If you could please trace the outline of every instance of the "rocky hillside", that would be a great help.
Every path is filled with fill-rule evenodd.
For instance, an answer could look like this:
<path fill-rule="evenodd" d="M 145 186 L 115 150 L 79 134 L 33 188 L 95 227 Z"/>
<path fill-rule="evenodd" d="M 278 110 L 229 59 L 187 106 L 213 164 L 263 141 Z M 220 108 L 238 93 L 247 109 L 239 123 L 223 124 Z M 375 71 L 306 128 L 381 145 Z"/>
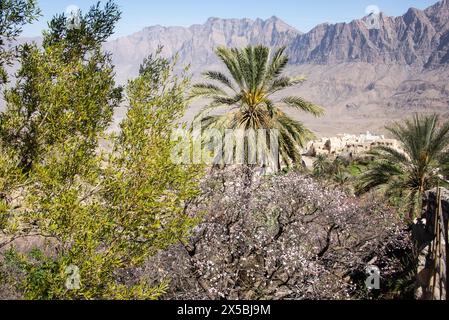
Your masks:
<path fill-rule="evenodd" d="M 303 35 L 299 35 L 289 47 L 293 63 L 298 64 L 310 63 L 327 64 L 333 64 L 345 62 L 365 62 L 375 64 L 398 64 L 417 67 L 438 67 L 449 62 L 449 0 L 444 0 L 423 11 L 411 7 L 402 17 L 389 17 L 381 13 L 377 19 L 376 28 L 368 28 L 366 19 L 356 20 L 349 23 L 327 24 L 319 25 L 308 33 Z"/>
<path fill-rule="evenodd" d="M 369 130 L 384 134 L 385 124 L 393 120 L 399 120 L 416 112 L 449 114 L 449 0 L 443 0 L 424 10 L 411 8 L 403 16 L 391 17 L 384 14 L 379 15 L 376 28 L 368 28 L 367 23 L 368 17 L 347 23 L 322 24 L 304 34 L 275 17 L 265 20 L 211 18 L 204 24 L 187 27 L 167 27 L 157 26 L 149 27 L 129 36 L 116 39 L 105 44 L 105 50 L 112 52 L 118 82 L 123 83 L 137 75 L 140 64 L 147 55 L 155 52 L 161 44 L 164 48 L 164 54 L 168 56 L 179 54 L 179 66 L 191 65 L 191 71 L 196 79 L 204 70 L 223 68 L 214 55 L 214 49 L 218 46 L 242 47 L 251 44 L 262 44 L 272 47 L 286 46 L 291 60 L 288 72 L 293 75 L 305 75 L 309 81 L 287 94 L 298 94 L 327 108 L 327 116 L 319 119 L 307 117 L 295 111 L 289 111 L 294 117 L 303 121 L 321 137 L 344 132 L 355 134 Z M 193 105 L 186 119 L 191 119 L 200 106 Z M 117 114 L 117 120 L 123 116 L 123 110 Z"/>
<path fill-rule="evenodd" d="M 254 21 L 249 19 L 228 19 L 210 18 L 205 24 L 192 26 L 188 28 L 153 26 L 126 37 L 120 38 L 106 44 L 105 49 L 113 53 L 114 61 L 117 66 L 118 79 L 123 81 L 136 74 L 140 63 L 148 54 L 157 50 L 158 46 L 163 46 L 165 54 L 169 56 L 178 53 L 180 65 L 191 65 L 193 74 L 202 72 L 204 67 L 217 65 L 217 60 L 213 51 L 218 46 L 241 47 L 252 44 L 262 44 L 272 47 L 288 46 L 301 33 L 285 23 L 276 17 L 265 20 L 258 19 Z"/>
<path fill-rule="evenodd" d="M 139 62 L 149 53 L 155 51 L 158 46 L 162 44 L 167 55 L 179 54 L 181 64 L 192 64 L 194 72 L 217 63 L 213 51 L 217 46 L 224 45 L 234 47 L 240 47 L 250 44 L 262 44 L 272 47 L 287 46 L 292 65 L 315 64 L 333 65 L 341 63 L 363 62 L 373 64 L 395 64 L 417 68 L 437 68 L 449 63 L 449 0 L 443 0 L 425 10 L 411 8 L 401 17 L 389 17 L 382 13 L 377 18 L 377 28 L 367 27 L 367 17 L 347 23 L 327 24 L 319 25 L 304 35 L 275 16 L 267 20 L 231 19 L 210 18 L 205 24 L 192 26 L 188 28 L 153 26 L 129 36 L 120 38 L 106 44 L 105 48 L 114 54 L 114 60 L 118 68 L 120 78 L 127 78 L 137 71 Z"/>

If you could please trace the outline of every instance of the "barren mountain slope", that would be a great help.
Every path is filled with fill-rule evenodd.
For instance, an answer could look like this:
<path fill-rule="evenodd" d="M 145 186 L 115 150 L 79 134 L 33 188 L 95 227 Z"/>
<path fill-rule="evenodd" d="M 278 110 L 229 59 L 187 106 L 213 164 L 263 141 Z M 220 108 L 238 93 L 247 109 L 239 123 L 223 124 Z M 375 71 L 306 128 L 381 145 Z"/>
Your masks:
<path fill-rule="evenodd" d="M 414 112 L 437 112 L 448 116 L 449 109 L 449 0 L 443 0 L 424 10 L 411 8 L 401 17 L 391 17 L 381 14 L 378 18 L 378 28 L 368 28 L 367 17 L 347 23 L 321 24 L 304 35 L 276 17 L 264 20 L 210 18 L 205 24 L 192 26 L 188 28 L 153 26 L 126 37 L 122 37 L 104 44 L 104 49 L 113 53 L 113 61 L 116 66 L 117 82 L 124 84 L 129 79 L 137 75 L 140 64 L 146 56 L 156 51 L 159 45 L 163 46 L 163 52 L 167 57 L 178 53 L 180 66 L 190 65 L 194 80 L 205 70 L 223 70 L 213 51 L 218 46 L 241 47 L 251 44 L 263 44 L 273 48 L 285 46 L 291 59 L 287 72 L 292 75 L 304 75 L 309 79 L 306 83 L 285 94 L 297 93 L 327 108 L 327 116 L 320 119 L 313 119 L 297 112 L 291 112 L 294 117 L 302 119 L 321 136 L 345 132 L 352 133 L 369 130 L 381 132 L 387 122 L 407 117 Z M 185 119 L 191 119 L 200 106 L 197 102 L 189 111 Z M 117 110 L 117 123 L 123 115 L 125 110 Z"/>

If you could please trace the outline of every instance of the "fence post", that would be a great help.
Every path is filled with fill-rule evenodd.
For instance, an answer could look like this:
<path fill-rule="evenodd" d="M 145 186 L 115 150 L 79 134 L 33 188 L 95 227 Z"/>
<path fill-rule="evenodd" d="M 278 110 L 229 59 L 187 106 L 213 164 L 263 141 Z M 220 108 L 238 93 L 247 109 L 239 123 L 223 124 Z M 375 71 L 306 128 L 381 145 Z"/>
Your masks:
<path fill-rule="evenodd" d="M 447 292 L 448 286 L 448 252 L 449 248 L 448 231 L 449 205 L 449 193 L 446 189 L 438 187 L 426 193 L 426 204 L 423 219 L 419 219 L 413 226 L 414 234 L 413 236 L 419 248 L 418 256 L 417 279 L 417 287 L 415 294 L 417 299 L 432 300 L 448 300 L 448 296 Z"/>

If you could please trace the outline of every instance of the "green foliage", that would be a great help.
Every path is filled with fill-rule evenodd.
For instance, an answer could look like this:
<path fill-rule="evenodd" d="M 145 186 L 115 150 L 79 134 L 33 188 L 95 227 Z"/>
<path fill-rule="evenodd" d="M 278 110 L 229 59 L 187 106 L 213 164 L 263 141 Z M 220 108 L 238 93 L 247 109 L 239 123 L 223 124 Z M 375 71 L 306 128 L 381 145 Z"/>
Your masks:
<path fill-rule="evenodd" d="M 0 146 L 0 198 L 3 198 L 15 188 L 22 182 L 24 177 L 21 173 L 21 170 L 17 168 L 17 158 L 12 150 L 6 146 Z"/>
<path fill-rule="evenodd" d="M 91 50 L 96 49 L 99 45 L 107 40 L 114 32 L 115 26 L 121 17 L 121 12 L 117 4 L 113 0 L 108 0 L 102 9 L 99 2 L 92 6 L 86 14 L 79 12 L 79 19 L 77 27 L 70 27 L 70 18 L 65 14 L 56 15 L 49 23 L 49 30 L 44 32 L 43 47 L 50 47 L 64 42 L 64 58 L 69 60 L 76 56 L 82 56 Z"/>
<path fill-rule="evenodd" d="M 366 167 L 359 163 L 352 163 L 348 168 L 348 172 L 349 172 L 351 176 L 356 177 L 360 176 L 366 169 Z"/>
<path fill-rule="evenodd" d="M 315 177 L 322 177 L 327 175 L 331 172 L 332 168 L 332 164 L 330 160 L 329 160 L 327 156 L 321 154 L 316 157 L 316 159 L 313 164 L 313 173 Z"/>
<path fill-rule="evenodd" d="M 332 160 L 331 156 L 320 154 L 316 158 L 313 164 L 313 168 L 312 173 L 315 178 L 325 180 L 326 182 L 335 184 L 344 187 L 346 191 L 352 194 L 354 193 L 354 186 L 357 182 L 359 177 L 367 166 L 367 160 L 360 158 L 354 158 L 346 159 L 341 157 L 337 157 Z"/>
<path fill-rule="evenodd" d="M 190 200 L 197 195 L 201 168 L 179 166 L 171 163 L 171 131 L 176 128 L 187 107 L 188 78 L 184 75 L 173 76 L 174 61 L 163 59 L 156 55 L 145 60 L 139 76 L 127 84 L 128 115 L 121 125 L 122 132 L 117 136 L 107 136 L 105 132 L 111 123 L 113 110 L 121 102 L 121 89 L 115 87 L 113 69 L 109 57 L 97 48 L 67 56 L 72 40 L 64 39 L 54 43 L 48 42 L 42 50 L 32 46 L 23 46 L 21 54 L 21 68 L 16 86 L 6 92 L 7 109 L 0 117 L 0 145 L 5 151 L 0 158 L 0 186 L 5 196 L 0 201 L 0 248 L 15 238 L 46 239 L 46 244 L 29 253 L 12 250 L 5 256 L 12 272 L 7 273 L 26 299 L 157 299 L 166 289 L 170 279 L 162 279 L 159 284 L 150 283 L 147 278 L 129 279 L 123 276 L 127 270 L 141 266 L 151 256 L 177 242 L 184 241 L 197 220 L 184 212 Z M 65 284 L 74 265 L 79 273 L 79 288 L 70 288 Z M 99 142 L 102 136 L 108 145 L 102 146 Z M 98 19 L 114 20 L 113 16 L 108 18 L 100 15 Z M 85 29 L 96 30 L 96 25 Z"/>
<path fill-rule="evenodd" d="M 111 122 L 114 108 L 119 105 L 121 98 L 121 89 L 115 87 L 113 69 L 109 57 L 97 50 L 91 53 L 86 62 L 81 56 L 68 62 L 64 57 L 64 45 L 48 47 L 42 51 L 36 47 L 27 45 L 22 48 L 20 60 L 21 64 L 16 85 L 5 92 L 6 111 L 0 115 L 0 135 L 4 143 L 15 150 L 20 159 L 20 164 L 24 171 L 30 171 L 35 161 L 42 160 L 41 156 L 45 154 L 45 149 L 74 137 L 80 137 L 92 151 L 95 146 L 97 135 L 109 126 Z"/>
<path fill-rule="evenodd" d="M 408 219 L 412 220 L 419 211 L 423 193 L 432 188 L 445 183 L 443 178 L 448 174 L 449 159 L 448 155 L 449 137 L 449 122 L 439 123 L 439 117 L 435 115 L 431 116 L 424 116 L 416 115 L 413 119 L 407 120 L 403 123 L 398 123 L 388 129 L 395 139 L 401 142 L 402 150 L 397 150 L 390 147 L 378 147 L 370 153 L 376 159 L 369 168 L 360 178 L 357 188 L 359 193 L 364 193 L 374 189 L 381 190 L 390 199 L 400 200 L 400 204 L 408 213 Z"/>
<path fill-rule="evenodd" d="M 189 200 L 196 196 L 198 191 L 199 168 L 192 166 L 180 166 L 171 162 L 171 152 L 175 144 L 171 139 L 171 133 L 187 108 L 186 97 L 188 79 L 183 76 L 179 77 L 173 75 L 174 63 L 155 55 L 145 60 L 138 78 L 128 83 L 127 92 L 130 108 L 126 118 L 121 125 L 121 133 L 117 138 L 114 150 L 110 157 L 105 180 L 106 196 L 111 205 L 110 210 L 117 215 L 126 210 L 131 214 L 127 217 L 133 228 L 128 231 L 133 239 L 148 238 L 147 242 L 138 242 L 134 249 L 139 250 L 143 249 L 148 245 L 154 250 L 163 248 L 179 239 L 184 239 L 195 220 L 185 214 L 185 207 Z"/>
<path fill-rule="evenodd" d="M 10 64 L 15 55 L 15 48 L 8 48 L 7 46 L 18 37 L 21 33 L 24 25 L 31 23 L 39 16 L 40 12 L 37 6 L 37 0 L 2 0 L 0 3 L 0 79 L 0 85 L 7 81 L 7 74 L 4 68 L 6 65 Z"/>
<path fill-rule="evenodd" d="M 279 101 L 272 100 L 272 96 L 278 92 L 304 82 L 304 77 L 292 78 L 281 76 L 288 62 L 288 58 L 285 54 L 285 48 L 278 49 L 270 59 L 270 49 L 263 46 L 250 46 L 242 49 L 221 47 L 216 50 L 217 55 L 226 66 L 231 78 L 222 72 L 210 71 L 204 73 L 205 78 L 214 82 L 197 84 L 193 88 L 191 96 L 205 98 L 212 101 L 195 117 L 202 120 L 203 128 L 207 129 L 212 128 L 220 130 L 229 129 L 264 129 L 268 130 L 275 129 L 279 130 L 279 146 L 282 159 L 287 166 L 301 163 L 300 149 L 314 136 L 301 122 L 294 120 L 285 114 L 279 107 L 283 106 L 297 109 L 318 116 L 324 113 L 323 109 L 299 97 L 287 97 Z M 208 116 L 209 112 L 220 107 L 224 107 L 235 110 L 219 116 Z"/>
<path fill-rule="evenodd" d="M 2 40 L 14 40 L 21 34 L 23 26 L 34 21 L 38 16 L 40 12 L 37 6 L 37 0 L 2 0 L 0 3 L 0 33 L 4 38 Z M 2 47 L 4 44 L 2 42 Z"/>
<path fill-rule="evenodd" d="M 129 110 L 120 135 L 112 138 L 113 150 L 107 153 L 94 153 L 84 142 L 85 133 L 54 143 L 42 152 L 42 161 L 34 165 L 28 177 L 30 184 L 26 189 L 26 207 L 20 209 L 23 225 L 34 225 L 33 232 L 49 239 L 54 254 L 25 255 L 16 253 L 13 259 L 25 276 L 19 284 L 26 298 L 33 299 L 155 299 L 165 291 L 168 279 L 155 286 L 150 286 L 145 278 L 133 283 L 121 281 L 120 275 L 124 270 L 141 266 L 150 256 L 174 243 L 185 240 L 196 219 L 185 214 L 185 206 L 198 192 L 199 168 L 178 166 L 170 162 L 170 156 L 173 145 L 170 139 L 172 130 L 186 109 L 185 94 L 189 79 L 172 76 L 173 64 L 158 57 L 152 57 L 146 61 L 140 76 L 128 83 Z M 65 285 L 69 265 L 79 267 L 80 285 L 79 290 L 68 290 Z"/>
<path fill-rule="evenodd" d="M 9 207 L 5 200 L 1 199 L 0 200 L 0 230 L 5 229 L 7 225 L 9 216 L 8 215 Z"/>

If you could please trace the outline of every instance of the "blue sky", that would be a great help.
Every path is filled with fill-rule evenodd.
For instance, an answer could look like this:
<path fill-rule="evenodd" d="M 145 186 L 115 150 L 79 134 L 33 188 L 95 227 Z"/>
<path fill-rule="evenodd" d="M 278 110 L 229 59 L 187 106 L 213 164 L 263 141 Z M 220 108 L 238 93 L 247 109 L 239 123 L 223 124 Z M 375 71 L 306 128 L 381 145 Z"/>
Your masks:
<path fill-rule="evenodd" d="M 437 2 L 437 0 L 116 0 L 123 12 L 123 16 L 117 27 L 115 37 L 128 35 L 145 27 L 158 24 L 165 26 L 189 26 L 193 24 L 204 23 L 209 17 L 232 18 L 268 18 L 275 15 L 296 28 L 304 32 L 308 31 L 319 23 L 327 22 L 331 23 L 349 21 L 363 17 L 368 6 L 375 5 L 388 15 L 402 15 L 410 7 L 423 9 Z M 31 26 L 27 26 L 24 31 L 24 36 L 39 36 L 42 29 L 46 28 L 46 22 L 56 13 L 65 12 L 67 7 L 74 5 L 85 11 L 97 0 L 39 0 L 39 5 L 43 14 L 40 20 Z"/>

